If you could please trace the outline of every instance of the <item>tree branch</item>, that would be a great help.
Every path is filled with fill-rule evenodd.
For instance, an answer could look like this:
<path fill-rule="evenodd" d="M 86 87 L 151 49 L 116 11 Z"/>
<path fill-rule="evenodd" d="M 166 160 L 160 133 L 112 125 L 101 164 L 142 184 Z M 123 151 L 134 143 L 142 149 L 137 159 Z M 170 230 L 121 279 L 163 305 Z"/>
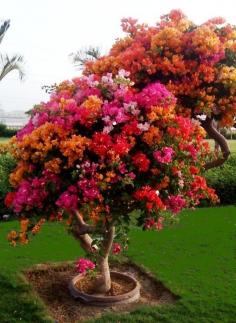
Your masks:
<path fill-rule="evenodd" d="M 214 119 L 210 118 L 207 117 L 206 120 L 202 121 L 201 125 L 205 130 L 209 136 L 211 138 L 215 140 L 219 145 L 221 149 L 222 155 L 222 157 L 220 157 L 212 161 L 208 162 L 204 165 L 204 168 L 207 170 L 212 168 L 217 167 L 223 164 L 228 158 L 230 154 L 230 152 L 228 144 L 225 138 L 214 126 Z"/>
<path fill-rule="evenodd" d="M 115 227 L 113 226 L 109 228 L 105 239 L 104 242 L 104 247 L 103 245 L 104 251 L 104 258 L 108 257 L 111 249 L 112 247 L 113 241 L 115 234 Z"/>
<path fill-rule="evenodd" d="M 94 232 L 95 230 L 95 226 L 90 225 L 86 224 L 86 223 L 83 219 L 83 218 L 79 212 L 80 211 L 75 211 L 75 214 L 77 218 L 78 222 L 78 224 L 76 232 L 79 235 L 90 234 Z"/>
<path fill-rule="evenodd" d="M 95 227 L 90 225 L 86 224 L 83 218 L 79 212 L 80 211 L 75 211 L 75 216 L 76 214 L 77 221 L 75 225 L 72 225 L 72 227 L 71 231 L 73 235 L 76 239 L 80 241 L 80 244 L 82 248 L 86 251 L 90 253 L 92 252 L 93 253 L 97 251 L 98 249 L 99 248 L 95 245 L 92 246 L 93 239 L 90 237 L 89 233 L 93 233 L 95 231 Z"/>

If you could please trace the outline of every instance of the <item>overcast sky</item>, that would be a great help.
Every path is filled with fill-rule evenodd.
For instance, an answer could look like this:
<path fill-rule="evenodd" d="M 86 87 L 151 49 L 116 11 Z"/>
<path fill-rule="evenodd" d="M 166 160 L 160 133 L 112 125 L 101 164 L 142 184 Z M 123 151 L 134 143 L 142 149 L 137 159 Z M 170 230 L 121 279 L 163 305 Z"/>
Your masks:
<path fill-rule="evenodd" d="M 121 18 L 126 17 L 138 18 L 142 22 L 146 22 L 152 24 L 158 21 L 160 15 L 168 13 L 172 9 L 181 9 L 195 22 L 200 23 L 215 16 L 224 16 L 231 24 L 236 24 L 235 0 L 201 0 L 197 1 L 185 0 L 94 0 L 87 1 L 70 0 L 1 0 L 1 8 L 0 19 L 11 19 L 11 24 L 0 47 L 0 53 L 6 52 L 10 54 L 19 53 L 24 56 L 26 77 L 24 82 L 20 82 L 16 72 L 10 73 L 0 84 L 0 109 L 11 110 L 27 110 L 37 103 L 47 100 L 47 96 L 41 88 L 42 85 L 48 85 L 75 77 L 80 73 L 73 67 L 68 55 L 84 46 L 92 45 L 101 47 L 104 54 L 110 47 L 115 39 L 122 36 L 120 25 Z"/>

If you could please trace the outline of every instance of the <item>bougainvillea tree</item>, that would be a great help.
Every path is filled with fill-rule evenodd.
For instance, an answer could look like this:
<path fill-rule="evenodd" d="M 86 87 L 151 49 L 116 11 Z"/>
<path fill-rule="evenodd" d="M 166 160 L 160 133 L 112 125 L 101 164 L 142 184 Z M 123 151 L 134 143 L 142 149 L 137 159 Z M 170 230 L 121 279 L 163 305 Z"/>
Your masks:
<path fill-rule="evenodd" d="M 18 214 L 21 221 L 21 233 L 11 232 L 8 237 L 14 245 L 18 241 L 26 244 L 31 234 L 35 234 L 46 219 L 66 219 L 72 233 L 81 243 L 82 247 L 96 257 L 96 264 L 101 273 L 97 287 L 98 291 L 108 291 L 111 285 L 108 258 L 110 252 L 117 254 L 121 251 L 120 238 L 125 239 L 125 234 L 130 221 L 146 229 L 161 230 L 166 224 L 173 220 L 183 208 L 196 206 L 201 199 L 217 200 L 214 190 L 210 189 L 201 175 L 210 148 L 204 140 L 205 132 L 198 122 L 187 117 L 176 115 L 176 98 L 159 82 L 148 84 L 139 91 L 133 87 L 127 72 L 121 69 L 115 77 L 110 74 L 103 76 L 90 75 L 64 82 L 56 88 L 48 102 L 36 107 L 28 124 L 18 133 L 14 143 L 14 154 L 19 163 L 9 179 L 15 190 L 6 196 L 6 203 Z M 95 266 L 83 258 L 77 265 L 81 272 Z M 36 221 L 37 215 L 40 219 Z"/>
<path fill-rule="evenodd" d="M 162 16 L 160 21 L 154 26 L 149 26 L 145 24 L 139 24 L 133 19 L 122 19 L 123 31 L 127 33 L 125 37 L 117 40 L 111 49 L 109 54 L 95 61 L 87 63 L 85 73 L 95 73 L 101 75 L 109 71 L 115 75 L 121 67 L 130 72 L 130 78 L 134 81 L 137 88 L 141 89 L 151 82 L 158 81 L 166 85 L 167 89 L 177 97 L 177 113 L 196 118 L 199 114 L 203 118 L 202 125 L 211 137 L 221 146 L 222 156 L 205 165 L 207 169 L 222 164 L 228 157 L 230 152 L 226 141 L 216 128 L 214 120 L 218 121 L 220 127 L 233 125 L 236 111 L 236 27 L 226 23 L 221 17 L 212 19 L 198 26 L 191 21 L 179 10 L 173 10 L 169 14 Z"/>

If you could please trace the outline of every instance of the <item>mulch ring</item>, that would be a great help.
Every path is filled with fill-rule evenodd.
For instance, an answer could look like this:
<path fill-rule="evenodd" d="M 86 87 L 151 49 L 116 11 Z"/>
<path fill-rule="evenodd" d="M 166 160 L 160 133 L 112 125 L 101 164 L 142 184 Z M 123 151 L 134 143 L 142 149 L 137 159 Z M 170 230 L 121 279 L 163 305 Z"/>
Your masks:
<path fill-rule="evenodd" d="M 36 292 L 46 305 L 55 322 L 60 323 L 73 323 L 100 317 L 104 314 L 110 312 L 128 313 L 136 309 L 141 305 L 145 305 L 154 306 L 173 303 L 179 298 L 172 293 L 160 282 L 155 279 L 152 275 L 136 265 L 129 262 L 111 266 L 111 269 L 116 271 L 128 273 L 137 279 L 141 285 L 141 298 L 135 303 L 109 307 L 98 307 L 84 304 L 78 300 L 73 299 L 69 292 L 68 285 L 71 279 L 78 274 L 75 269 L 73 264 L 69 263 L 55 264 L 41 264 L 29 269 L 24 273 L 28 282 L 32 285 L 35 292 Z"/>

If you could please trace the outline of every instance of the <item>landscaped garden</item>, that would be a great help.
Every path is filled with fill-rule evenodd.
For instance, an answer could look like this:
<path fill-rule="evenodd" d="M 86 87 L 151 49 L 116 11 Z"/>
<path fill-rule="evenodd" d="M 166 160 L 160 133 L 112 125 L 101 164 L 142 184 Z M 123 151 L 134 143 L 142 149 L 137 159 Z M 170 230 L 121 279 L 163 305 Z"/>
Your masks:
<path fill-rule="evenodd" d="M 150 27 L 130 18 L 121 20 L 126 37 L 116 41 L 107 55 L 83 62 L 83 76 L 50 87 L 50 99 L 28 111 L 30 118 L 27 124 L 9 141 L 0 140 L 0 252 L 0 322 L 47 322 L 74 323 L 82 321 L 115 322 L 235 322 L 236 308 L 236 261 L 235 251 L 236 229 L 236 146 L 234 140 L 227 141 L 218 129 L 230 127 L 235 123 L 236 107 L 236 29 L 219 18 L 212 19 L 201 25 L 195 25 L 179 9 L 161 17 L 158 25 Z M 219 149 L 212 148 L 215 143 Z"/>
<path fill-rule="evenodd" d="M 235 254 L 236 210 L 234 206 L 214 208 L 205 208 L 194 211 L 186 211 L 180 216 L 181 220 L 179 224 L 158 233 L 150 231 L 146 232 L 133 228 L 131 232 L 131 242 L 129 250 L 125 255 L 130 257 L 136 263 L 144 266 L 154 274 L 157 279 L 162 281 L 171 291 L 180 297 L 175 304 L 153 307 L 146 306 L 129 314 L 119 315 L 110 310 L 105 317 L 95 322 L 234 322 L 236 310 L 236 284 L 235 273 L 236 267 Z M 9 222 L 1 225 L 1 235 L 0 246 L 1 250 L 0 265 L 1 274 L 0 283 L 1 294 L 0 299 L 0 312 L 1 322 L 46 322 L 47 310 L 43 308 L 29 285 L 25 285 L 22 281 L 21 271 L 35 264 L 48 262 L 73 261 L 83 254 L 77 242 L 65 232 L 64 227 L 60 224 L 47 224 L 42 231 L 29 245 L 12 248 L 5 239 L 6 234 L 18 225 L 16 222 Z"/>

